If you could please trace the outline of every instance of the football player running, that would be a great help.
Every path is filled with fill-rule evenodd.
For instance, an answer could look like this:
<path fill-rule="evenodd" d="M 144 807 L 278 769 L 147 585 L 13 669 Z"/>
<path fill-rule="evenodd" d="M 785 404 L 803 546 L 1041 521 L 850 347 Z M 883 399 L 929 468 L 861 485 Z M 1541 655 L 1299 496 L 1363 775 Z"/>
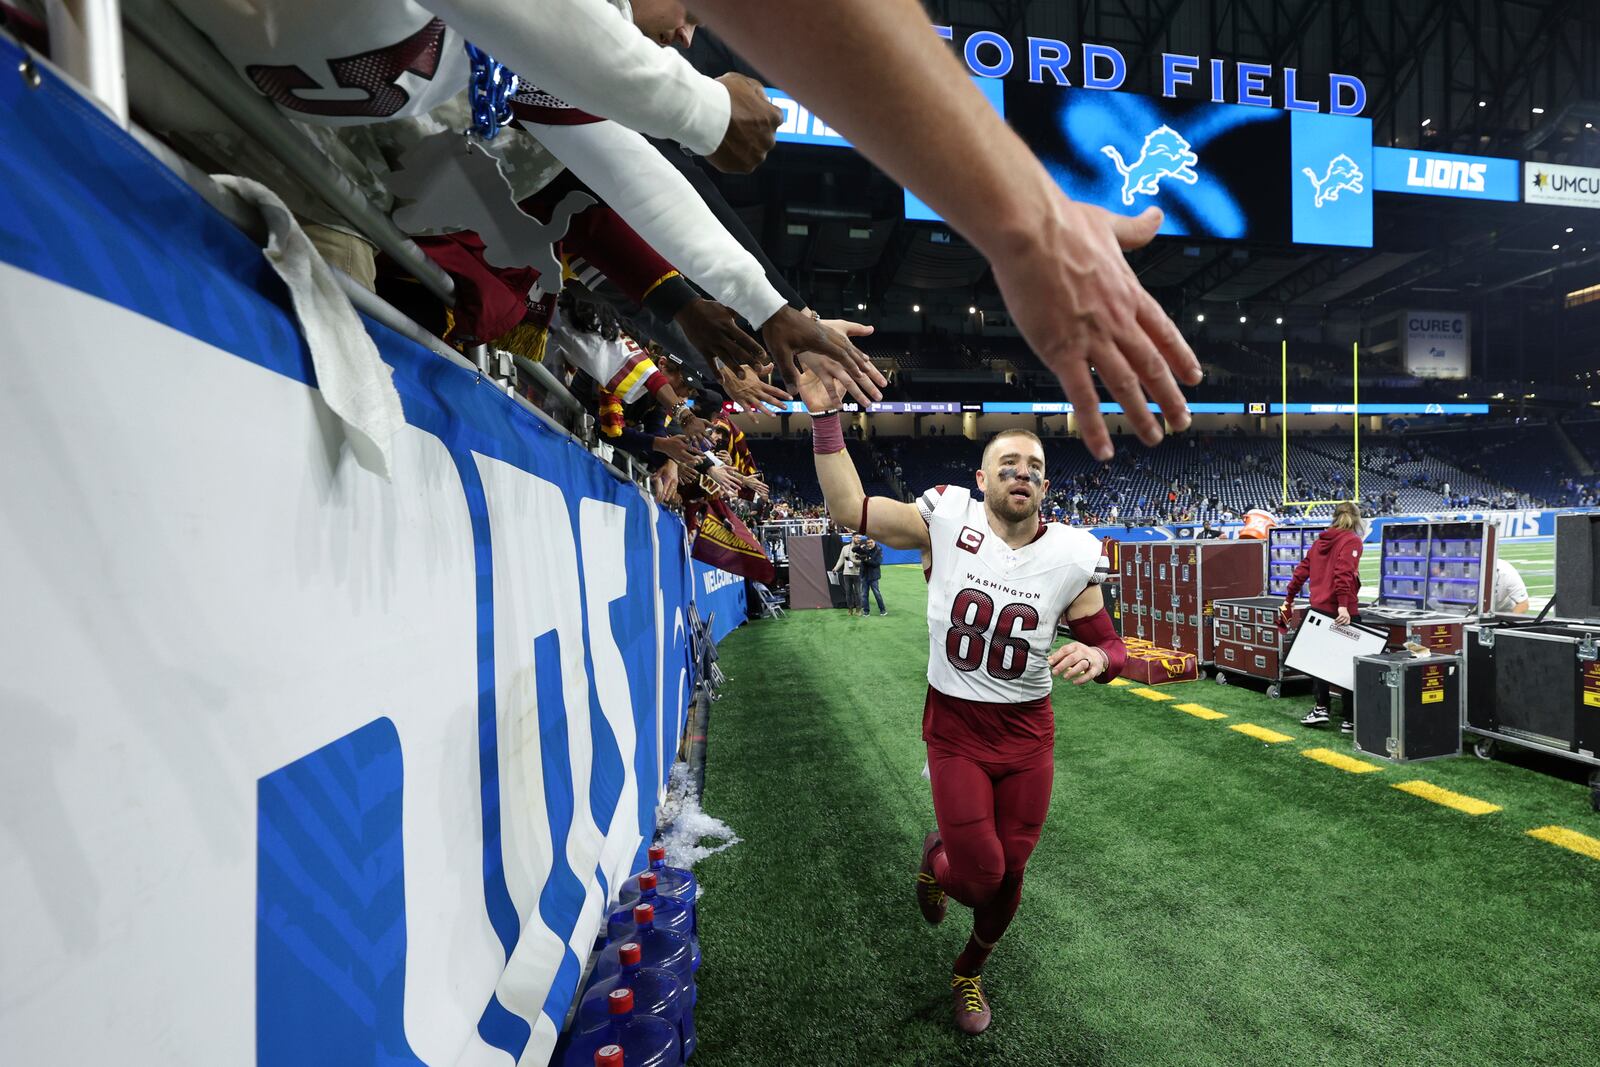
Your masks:
<path fill-rule="evenodd" d="M 832 520 L 891 547 L 921 550 L 928 582 L 929 657 L 923 725 L 937 826 L 924 840 L 915 893 L 923 916 L 932 925 L 945 919 L 947 894 L 973 910 L 972 934 L 952 970 L 954 1023 L 966 1034 L 982 1033 L 992 1016 L 982 983 L 983 967 L 1019 907 L 1024 870 L 1046 819 L 1053 778 L 1054 717 L 1051 704 L 1052 674 L 1075 682 L 1108 682 L 1119 674 L 1127 653 L 1104 608 L 1098 583 L 1104 572 L 1099 541 L 1085 530 L 1043 522 L 1040 510 L 1048 489 L 1042 444 L 1029 431 L 1003 431 L 989 440 L 974 478 L 981 502 L 964 486 L 939 486 L 928 490 L 913 504 L 866 495 L 844 444 L 836 390 L 809 373 L 800 380 L 800 394 L 812 414 L 815 467 Z M 1058 619 L 1067 619 L 1075 639 L 1051 651 Z"/>

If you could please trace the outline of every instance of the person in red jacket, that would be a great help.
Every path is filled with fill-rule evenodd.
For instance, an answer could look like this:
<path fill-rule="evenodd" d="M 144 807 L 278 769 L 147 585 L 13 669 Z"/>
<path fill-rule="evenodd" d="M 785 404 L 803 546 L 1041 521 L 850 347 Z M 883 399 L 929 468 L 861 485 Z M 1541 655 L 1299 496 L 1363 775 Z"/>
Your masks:
<path fill-rule="evenodd" d="M 1359 620 L 1358 592 L 1360 587 L 1359 566 L 1363 546 L 1361 512 L 1354 502 L 1342 502 L 1336 506 L 1332 523 L 1313 544 L 1295 570 L 1286 591 L 1286 600 L 1280 611 L 1286 619 L 1292 617 L 1295 598 L 1308 579 L 1310 583 L 1310 609 L 1333 616 L 1340 626 Z M 1321 726 L 1330 720 L 1330 683 L 1317 678 L 1314 682 L 1315 706 L 1301 721 L 1304 726 Z M 1342 713 L 1341 731 L 1349 733 L 1352 729 L 1348 694 L 1341 692 Z"/>

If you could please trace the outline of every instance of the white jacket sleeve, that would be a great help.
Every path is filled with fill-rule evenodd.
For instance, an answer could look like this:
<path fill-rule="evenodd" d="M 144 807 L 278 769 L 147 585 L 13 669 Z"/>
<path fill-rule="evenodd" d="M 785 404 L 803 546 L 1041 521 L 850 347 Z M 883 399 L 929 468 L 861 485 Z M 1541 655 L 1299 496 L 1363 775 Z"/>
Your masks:
<path fill-rule="evenodd" d="M 522 122 L 522 128 L 541 143 L 620 216 L 663 257 L 710 294 L 759 328 L 785 305 L 784 297 L 771 285 L 761 264 L 724 226 L 685 177 L 644 138 L 612 121 L 573 125 L 545 125 Z"/>
<path fill-rule="evenodd" d="M 696 71 L 675 49 L 658 47 L 606 0 L 421 0 L 422 4 L 466 38 L 525 79 L 572 106 L 653 136 L 676 140 L 703 157 L 716 151 L 725 137 L 732 112 L 727 88 Z"/>

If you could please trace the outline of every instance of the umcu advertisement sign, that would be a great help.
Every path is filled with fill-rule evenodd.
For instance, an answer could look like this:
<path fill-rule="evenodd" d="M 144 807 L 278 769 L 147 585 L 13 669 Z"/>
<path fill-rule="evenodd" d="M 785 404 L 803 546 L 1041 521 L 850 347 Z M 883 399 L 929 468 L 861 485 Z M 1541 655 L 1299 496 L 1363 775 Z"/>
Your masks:
<path fill-rule="evenodd" d="M 1402 331 L 1405 367 L 1408 373 L 1419 378 L 1461 379 L 1470 376 L 1470 316 L 1465 312 L 1443 311 L 1410 311 L 1404 314 Z"/>
<path fill-rule="evenodd" d="M 1518 186 L 1520 164 L 1514 160 L 1376 147 L 1373 151 L 1374 187 L 1377 191 L 1486 200 L 1515 201 L 1519 199 Z"/>
<path fill-rule="evenodd" d="M 1540 163 L 1528 163 L 1525 168 L 1523 188 L 1525 202 L 1529 203 L 1584 208 L 1600 208 L 1600 169 Z"/>

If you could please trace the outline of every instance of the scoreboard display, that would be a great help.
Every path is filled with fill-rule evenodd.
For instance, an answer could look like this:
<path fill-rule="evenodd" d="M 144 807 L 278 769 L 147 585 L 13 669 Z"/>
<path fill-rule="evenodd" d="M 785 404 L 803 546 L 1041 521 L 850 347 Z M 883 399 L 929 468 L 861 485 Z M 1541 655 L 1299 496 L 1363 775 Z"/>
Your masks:
<path fill-rule="evenodd" d="M 1156 205 L 1165 213 L 1161 234 L 1264 242 L 1368 247 L 1372 246 L 1373 167 L 1370 120 L 1356 117 L 1019 82 L 1003 83 L 1003 102 L 995 96 L 1002 82 L 978 78 L 993 103 L 1069 197 L 1130 216 Z M 938 216 L 908 191 L 905 201 L 907 219 L 938 220 Z"/>
<path fill-rule="evenodd" d="M 1163 234 L 1253 241 L 1370 247 L 1372 242 L 1371 120 L 1261 107 L 1017 83 L 1006 86 L 1006 116 L 1068 196 L 1130 216 L 1155 205 L 1164 211 Z"/>

